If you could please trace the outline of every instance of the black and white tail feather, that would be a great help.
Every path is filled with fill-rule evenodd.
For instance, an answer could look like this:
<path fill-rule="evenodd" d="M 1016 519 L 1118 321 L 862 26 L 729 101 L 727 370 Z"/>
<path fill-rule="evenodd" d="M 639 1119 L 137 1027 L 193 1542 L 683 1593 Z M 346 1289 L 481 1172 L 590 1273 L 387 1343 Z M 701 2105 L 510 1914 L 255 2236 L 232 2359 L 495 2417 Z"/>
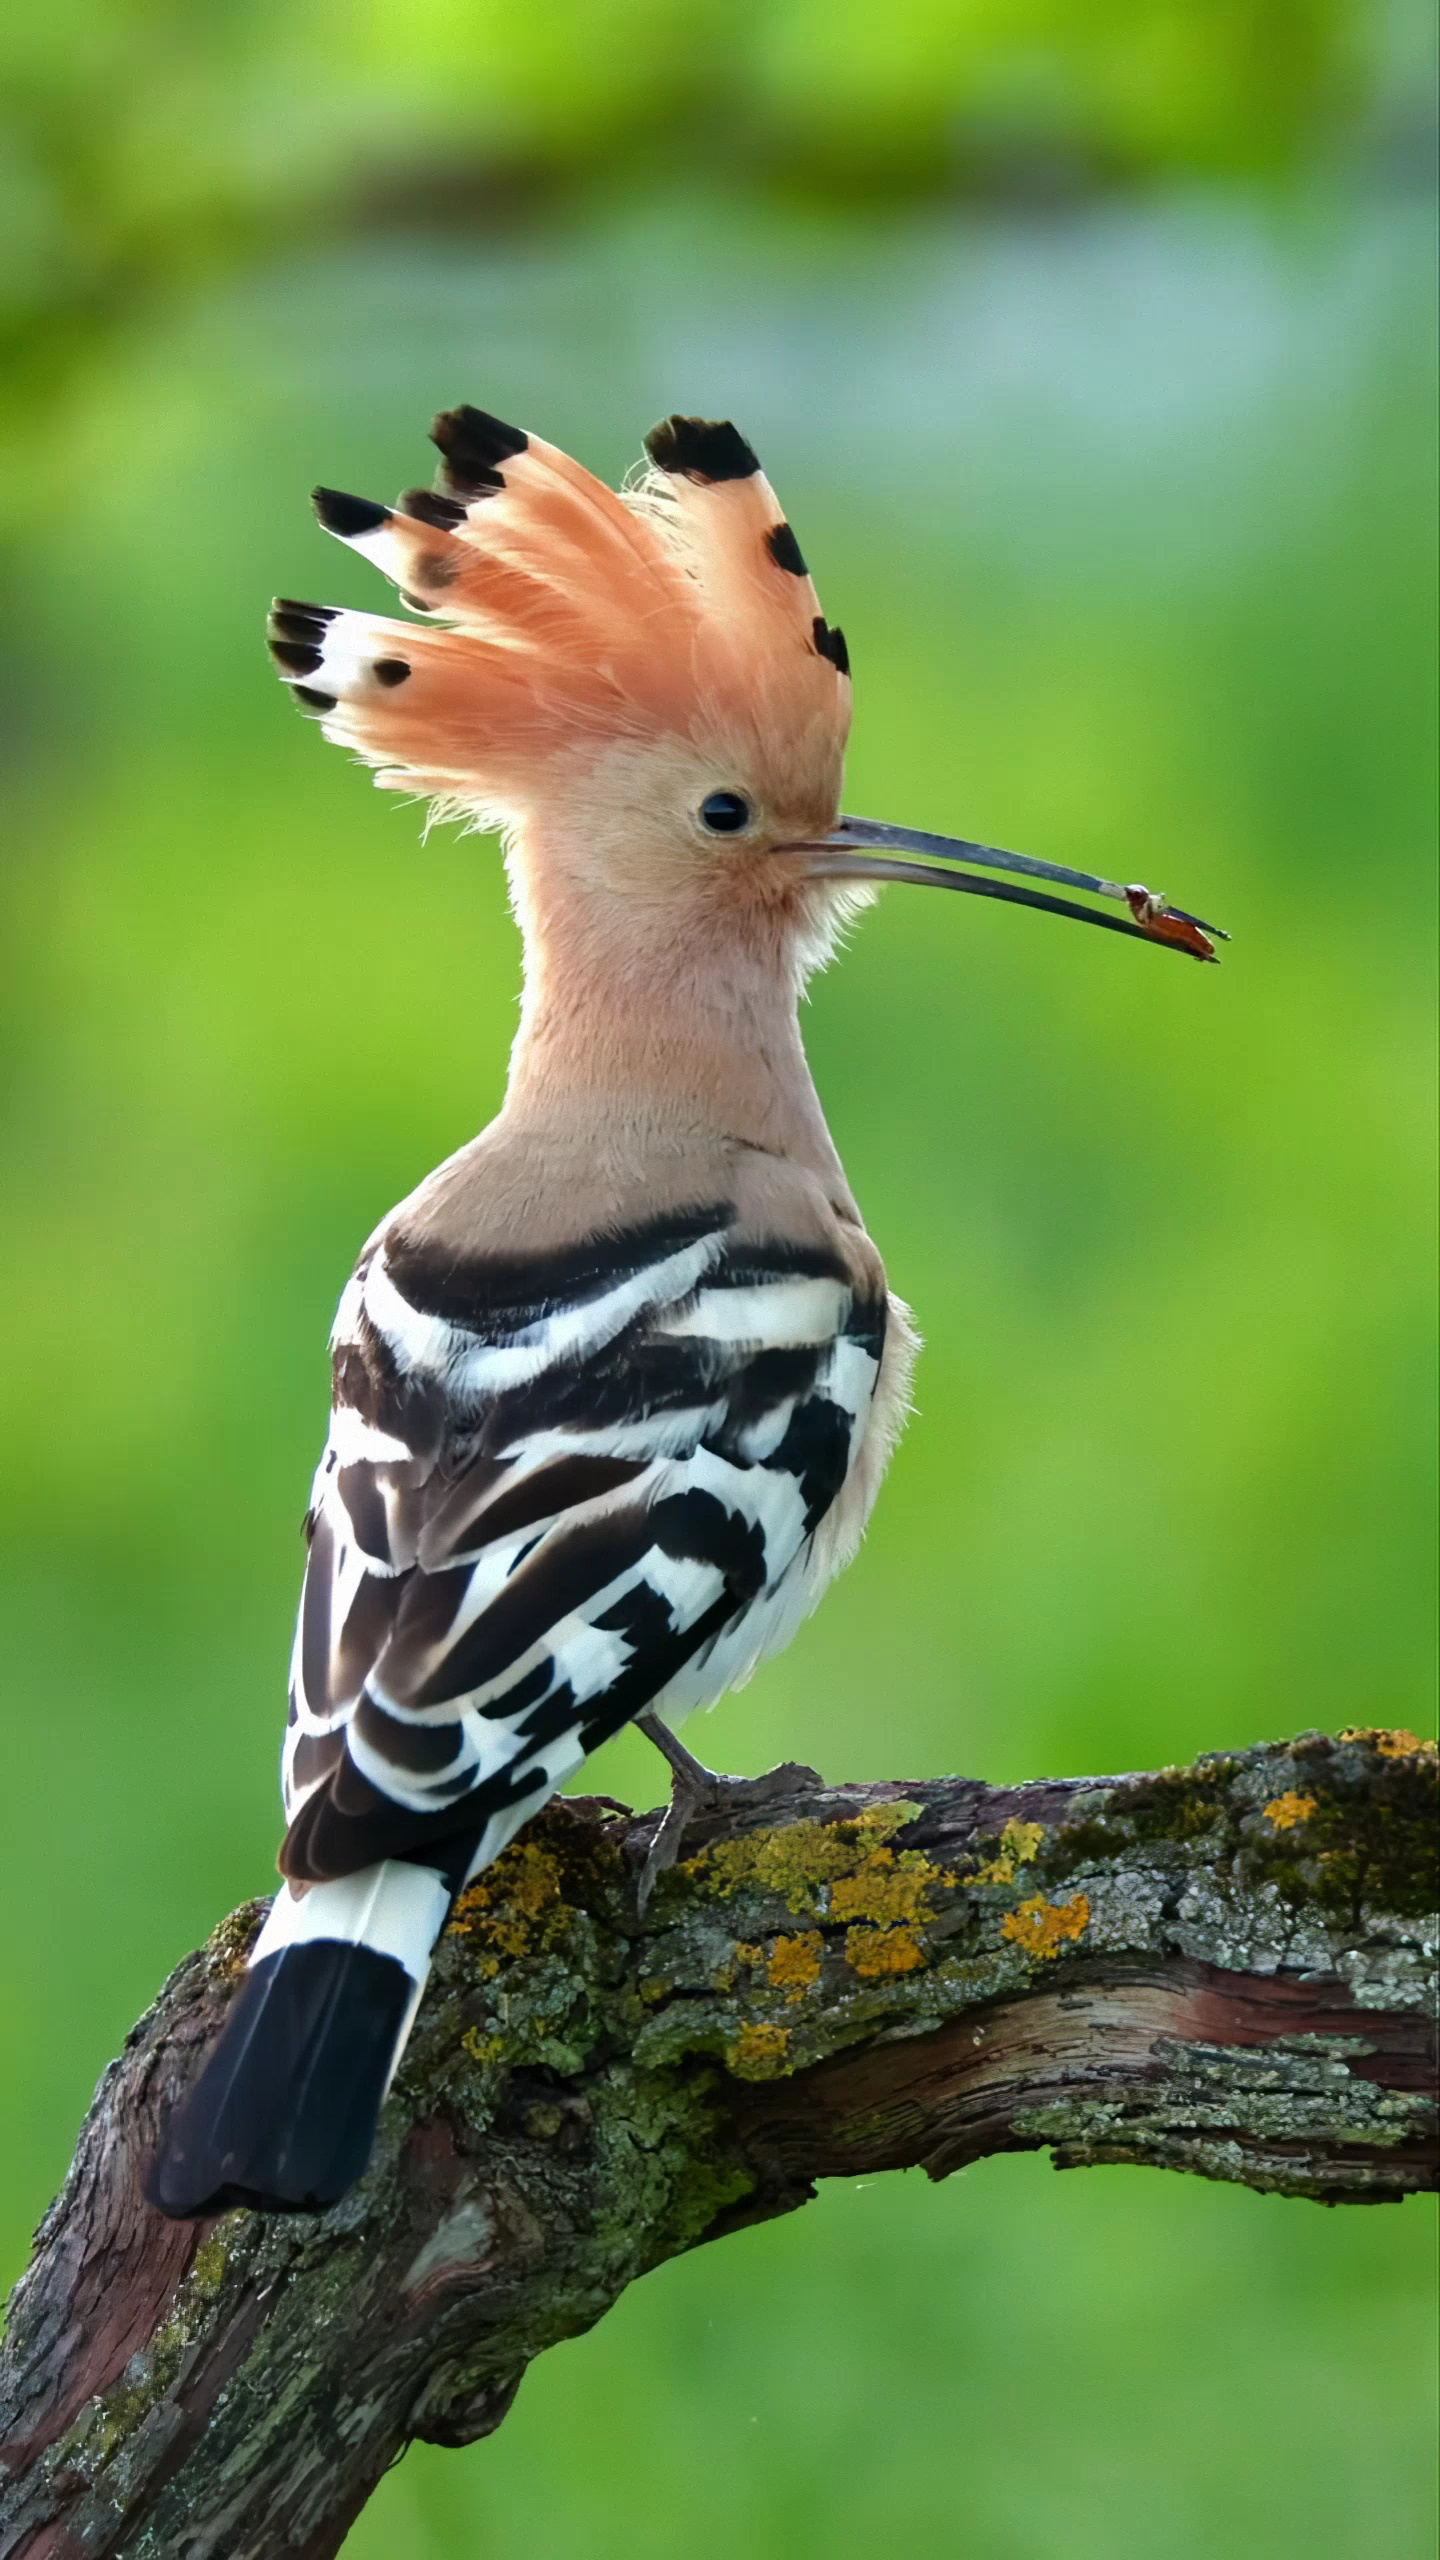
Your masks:
<path fill-rule="evenodd" d="M 646 1707 L 673 1721 L 732 1686 L 787 1640 L 859 1536 L 867 1501 L 854 1497 L 887 1328 L 885 1295 L 863 1295 L 837 1253 L 740 1239 L 722 1201 L 519 1264 L 437 1250 L 397 1213 L 361 1259 L 336 1317 L 332 1428 L 313 1494 L 284 1762 L 287 1888 L 277 1896 L 214 2054 L 170 2126 L 149 2190 L 165 2213 L 197 2216 L 238 2204 L 312 2211 L 333 2201 L 360 2175 L 452 1901 L 593 1749 Z"/>

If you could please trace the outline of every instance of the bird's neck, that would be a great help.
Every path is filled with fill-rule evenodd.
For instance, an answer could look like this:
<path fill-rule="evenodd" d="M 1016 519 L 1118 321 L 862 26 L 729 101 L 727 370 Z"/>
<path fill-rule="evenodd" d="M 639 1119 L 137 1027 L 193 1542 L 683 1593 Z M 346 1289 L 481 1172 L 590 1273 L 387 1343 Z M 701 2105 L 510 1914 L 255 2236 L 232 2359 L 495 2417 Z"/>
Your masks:
<path fill-rule="evenodd" d="M 609 900 L 588 900 L 572 891 L 552 913 L 520 901 L 526 960 L 524 993 L 504 1112 L 509 1125 L 592 1127 L 608 1149 L 620 1129 L 632 1131 L 636 1148 L 664 1151 L 719 1138 L 797 1161 L 827 1180 L 843 1179 L 804 1052 L 798 1022 L 798 975 L 785 938 L 741 916 L 727 926 L 657 912 L 637 915 Z"/>

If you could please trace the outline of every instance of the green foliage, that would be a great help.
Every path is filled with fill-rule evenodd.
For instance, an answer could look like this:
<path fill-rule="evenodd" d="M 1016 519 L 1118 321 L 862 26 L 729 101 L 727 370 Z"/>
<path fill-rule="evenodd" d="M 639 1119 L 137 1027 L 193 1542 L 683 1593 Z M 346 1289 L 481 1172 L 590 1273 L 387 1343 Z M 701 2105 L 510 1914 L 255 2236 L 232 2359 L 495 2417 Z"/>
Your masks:
<path fill-rule="evenodd" d="M 1418 0 L 1205 0 L 891 0 L 560 0 L 519 10 L 507 0 L 409 0 L 338 11 L 328 0 L 183 8 L 170 0 L 15 0 L 0 35 L 0 325 L 10 397 L 52 391 L 155 295 L 268 246 L 407 225 L 493 237 L 522 213 L 587 192 L 699 171 L 832 206 L 955 192 L 1049 202 L 1093 187 L 1407 155 L 1422 127 L 1431 17 Z"/>
<path fill-rule="evenodd" d="M 1029 9 L 499 10 L 113 12 L 66 0 L 8 21 L 21 275 L 3 677 L 4 1475 L 0 1485 L 14 1835 L 4 1873 L 5 2247 L 18 2268 L 96 2074 L 170 1963 L 267 1877 L 299 1515 L 324 1422 L 324 1335 L 344 1271 L 378 1214 L 494 1108 L 513 1020 L 517 957 L 493 846 L 419 828 L 293 718 L 259 645 L 271 590 L 367 603 L 377 588 L 308 523 L 314 480 L 386 494 L 420 473 L 430 410 L 471 396 L 621 471 L 665 407 L 734 411 L 763 451 L 857 663 L 850 806 L 1147 878 L 1236 932 L 1220 972 L 1027 917 L 891 893 L 814 998 L 808 1037 L 852 1180 L 929 1338 L 912 1422 L 865 1554 L 796 1647 L 698 1737 L 727 1766 L 799 1757 L 837 1776 L 1152 1767 L 1301 1725 L 1428 1724 L 1429 600 L 1417 558 L 1429 484 L 1424 225 L 1401 205 L 1164 196 L 1055 223 L 819 212 L 833 196 L 962 163 L 982 135 L 1071 139 L 1092 167 L 1187 171 L 1277 163 L 1350 95 L 1360 16 L 1333 7 Z M 1063 2181 L 1022 2160 L 853 2194 L 670 2267 L 534 2372 L 493 2445 L 408 2459 L 352 2536 L 355 2554 L 421 2560 L 477 2549 L 851 2558 L 895 2532 L 979 2560 L 1096 2559 L 1142 2536 L 1152 2560 L 1261 2548 L 1270 2560 L 1408 2560 L 1428 2546 L 1427 2323 L 1415 2210 L 1348 2218 L 1126 2172 Z M 677 183 L 544 230 L 401 239 L 382 219 L 391 170 L 718 164 L 731 151 L 769 173 L 819 171 L 803 206 Z M 624 1738 L 592 1782 L 643 1800 L 659 1791 L 653 1754 Z"/>

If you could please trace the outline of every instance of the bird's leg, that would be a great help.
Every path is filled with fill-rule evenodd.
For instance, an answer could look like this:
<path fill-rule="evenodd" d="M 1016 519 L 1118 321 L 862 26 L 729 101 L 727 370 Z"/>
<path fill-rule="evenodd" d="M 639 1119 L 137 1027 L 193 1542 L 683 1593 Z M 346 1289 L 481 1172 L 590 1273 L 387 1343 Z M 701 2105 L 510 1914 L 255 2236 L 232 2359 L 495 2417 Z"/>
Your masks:
<path fill-rule="evenodd" d="M 675 1864 L 688 1829 L 700 1813 L 735 1809 L 746 1804 L 765 1804 L 820 1782 L 819 1773 L 798 1763 L 783 1763 L 753 1780 L 712 1772 L 683 1746 L 660 1716 L 649 1710 L 634 1719 L 637 1728 L 660 1750 L 672 1770 L 671 1800 L 647 1852 L 637 1888 L 638 1908 L 643 1915 L 658 1876 Z"/>

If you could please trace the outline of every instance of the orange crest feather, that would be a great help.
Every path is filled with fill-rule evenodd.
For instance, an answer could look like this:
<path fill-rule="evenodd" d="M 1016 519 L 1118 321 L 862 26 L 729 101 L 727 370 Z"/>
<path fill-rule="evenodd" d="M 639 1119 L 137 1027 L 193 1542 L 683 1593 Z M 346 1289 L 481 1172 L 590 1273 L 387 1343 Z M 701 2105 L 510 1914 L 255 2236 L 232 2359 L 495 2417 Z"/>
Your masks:
<path fill-rule="evenodd" d="M 321 524 L 382 569 L 424 621 L 417 624 L 277 600 L 269 637 L 279 670 L 333 738 L 376 767 L 382 786 L 421 793 L 492 823 L 507 824 L 543 800 L 555 764 L 613 741 L 685 740 L 765 775 L 808 763 L 836 783 L 851 709 L 844 639 L 825 624 L 800 550 L 750 447 L 732 426 L 672 417 L 645 439 L 651 467 L 637 487 L 617 494 L 556 448 L 469 407 L 441 415 L 431 431 L 443 458 L 435 491 L 410 491 L 394 509 L 321 488 L 314 497 Z"/>

